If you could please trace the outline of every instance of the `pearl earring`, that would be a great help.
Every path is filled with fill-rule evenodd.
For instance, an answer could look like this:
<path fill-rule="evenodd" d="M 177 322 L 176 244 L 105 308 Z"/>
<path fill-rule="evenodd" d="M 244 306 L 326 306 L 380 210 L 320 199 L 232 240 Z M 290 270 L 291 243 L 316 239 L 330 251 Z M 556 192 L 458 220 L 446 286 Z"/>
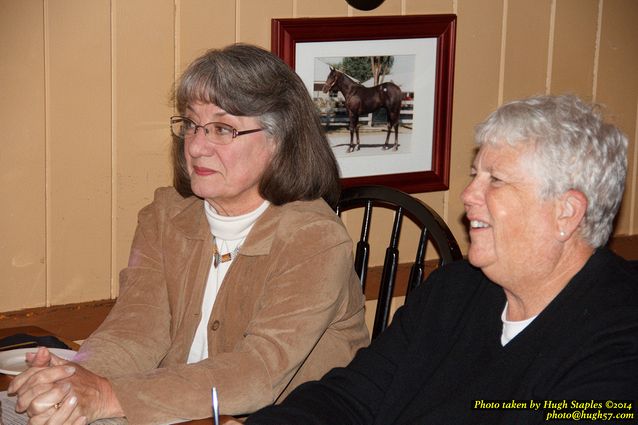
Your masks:
<path fill-rule="evenodd" d="M 560 232 L 560 236 L 563 237 L 565 236 L 565 232 L 561 230 Z"/>

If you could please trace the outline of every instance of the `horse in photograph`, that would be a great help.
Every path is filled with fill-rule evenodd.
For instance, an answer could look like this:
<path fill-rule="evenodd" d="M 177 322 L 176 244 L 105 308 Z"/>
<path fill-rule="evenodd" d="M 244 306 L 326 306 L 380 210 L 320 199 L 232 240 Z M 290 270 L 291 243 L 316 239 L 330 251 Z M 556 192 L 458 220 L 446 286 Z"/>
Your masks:
<path fill-rule="evenodd" d="M 342 72 L 330 66 L 331 70 L 323 87 L 324 94 L 332 90 L 341 92 L 345 98 L 345 105 L 349 117 L 350 145 L 347 152 L 355 151 L 353 139 L 356 133 L 356 149 L 360 150 L 360 144 L 358 124 L 360 115 L 372 113 L 382 108 L 386 108 L 387 116 L 387 134 L 383 149 L 390 149 L 389 140 L 393 127 L 395 136 L 393 148 L 398 150 L 398 130 L 402 97 L 401 89 L 395 84 L 391 82 L 379 84 L 373 87 L 366 87 L 356 82 Z"/>

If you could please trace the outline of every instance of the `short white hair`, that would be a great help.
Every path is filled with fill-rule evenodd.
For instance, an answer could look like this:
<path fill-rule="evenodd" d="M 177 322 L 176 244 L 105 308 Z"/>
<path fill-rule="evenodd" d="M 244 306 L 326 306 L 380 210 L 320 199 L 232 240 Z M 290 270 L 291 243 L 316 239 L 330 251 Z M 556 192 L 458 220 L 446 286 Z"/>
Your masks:
<path fill-rule="evenodd" d="M 585 103 L 576 96 L 564 95 L 560 96 L 537 96 L 505 103 L 475 128 L 475 140 L 478 145 L 507 143 L 512 146 L 528 144 L 533 147 L 533 166 L 541 180 L 540 196 L 544 199 L 556 197 L 572 189 L 580 191 L 587 198 L 588 207 L 580 228 L 580 236 L 594 248 L 605 245 L 612 231 L 613 221 L 623 197 L 627 164 L 627 137 L 615 126 L 603 121 L 599 107 Z"/>

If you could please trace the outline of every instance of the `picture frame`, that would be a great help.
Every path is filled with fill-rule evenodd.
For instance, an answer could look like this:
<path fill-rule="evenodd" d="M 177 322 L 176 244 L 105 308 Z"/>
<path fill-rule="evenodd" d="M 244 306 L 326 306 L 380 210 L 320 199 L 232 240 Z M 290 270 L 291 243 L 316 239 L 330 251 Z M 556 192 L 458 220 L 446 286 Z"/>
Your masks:
<path fill-rule="evenodd" d="M 448 190 L 451 152 L 452 97 L 453 97 L 456 14 L 272 19 L 271 50 L 300 75 L 316 103 L 342 172 L 342 187 L 371 184 L 390 186 L 409 193 Z M 373 69 L 385 67 L 382 83 L 377 74 L 374 79 L 358 81 L 352 76 L 356 72 L 368 76 L 368 70 L 358 70 L 367 59 Z M 357 85 L 353 92 L 352 83 L 331 85 L 333 68 L 349 77 Z M 396 124 L 396 96 L 391 96 L 396 85 L 402 90 L 398 125 Z M 365 115 L 357 115 L 354 106 L 371 103 L 371 107 L 363 110 Z M 361 142 L 357 143 L 357 131 L 349 131 L 357 127 Z M 377 90 L 376 98 L 371 92 Z"/>

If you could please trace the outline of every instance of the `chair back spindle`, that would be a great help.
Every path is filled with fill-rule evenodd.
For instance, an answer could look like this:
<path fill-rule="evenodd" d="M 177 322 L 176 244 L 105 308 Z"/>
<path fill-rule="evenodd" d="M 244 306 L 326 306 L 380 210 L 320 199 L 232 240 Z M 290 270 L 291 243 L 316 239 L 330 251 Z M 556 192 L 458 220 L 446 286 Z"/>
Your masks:
<path fill-rule="evenodd" d="M 417 287 L 424 278 L 425 272 L 425 258 L 427 246 L 428 234 L 427 228 L 423 228 L 420 234 L 420 238 L 418 243 L 414 262 L 411 268 L 406 292 L 406 296 L 414 289 Z"/>
<path fill-rule="evenodd" d="M 398 246 L 403 217 L 403 207 L 398 207 L 395 213 L 389 245 L 386 249 L 378 299 L 373 328 L 373 335 L 378 335 L 382 330 L 386 328 L 389 320 L 392 295 L 393 295 L 399 261 L 399 253 Z"/>
<path fill-rule="evenodd" d="M 429 241 L 433 243 L 440 257 L 439 266 L 463 258 L 460 249 L 449 228 L 438 214 L 423 202 L 401 191 L 383 186 L 358 186 L 345 189 L 342 194 L 336 210 L 339 215 L 344 211 L 363 207 L 363 215 L 360 240 L 356 243 L 355 262 L 355 270 L 360 278 L 364 292 L 365 291 L 370 253 L 369 239 L 371 230 L 373 211 L 375 207 L 394 210 L 394 219 L 388 245 L 386 250 L 380 283 L 377 306 L 371 338 L 376 338 L 387 326 L 390 317 L 391 305 L 400 260 L 398 248 L 404 216 L 406 216 L 418 226 L 421 231 L 418 244 L 407 283 L 407 294 L 419 285 L 424 278 L 426 249 Z"/>
<path fill-rule="evenodd" d="M 363 221 L 362 219 L 361 234 L 360 239 L 356 245 L 355 266 L 355 270 L 361 280 L 362 288 L 365 292 L 365 282 L 366 282 L 370 248 L 369 241 L 370 226 L 372 209 L 372 201 L 365 202 Z"/>

